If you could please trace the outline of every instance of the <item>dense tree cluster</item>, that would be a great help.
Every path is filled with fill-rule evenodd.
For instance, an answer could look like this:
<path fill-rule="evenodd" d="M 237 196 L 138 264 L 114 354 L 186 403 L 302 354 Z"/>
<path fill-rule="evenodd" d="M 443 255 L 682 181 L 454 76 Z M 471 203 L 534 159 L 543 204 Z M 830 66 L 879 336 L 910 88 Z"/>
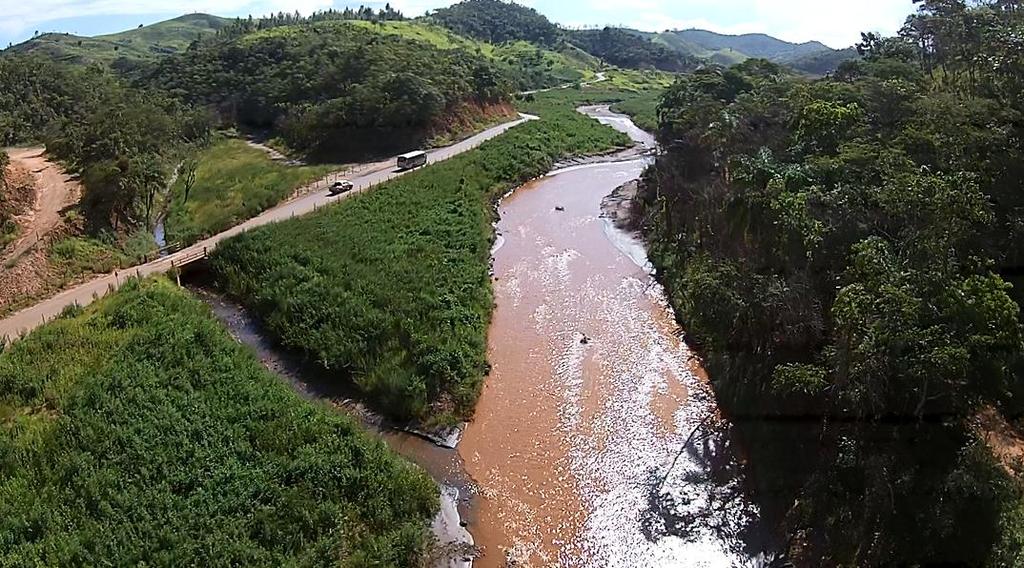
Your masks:
<path fill-rule="evenodd" d="M 249 17 L 235 19 L 230 24 L 218 29 L 215 40 L 235 38 L 246 34 L 283 26 L 289 26 L 327 21 L 368 21 L 372 22 L 399 21 L 405 20 L 404 15 L 387 3 L 384 8 L 375 11 L 369 7 L 361 5 L 357 8 L 346 7 L 342 10 L 330 9 L 316 12 L 308 16 L 303 16 L 298 12 L 288 14 L 281 12 L 258 18 Z"/>
<path fill-rule="evenodd" d="M 924 1 L 897 38 L 866 35 L 859 48 L 866 58 L 844 63 L 832 78 L 811 82 L 789 77 L 773 64 L 754 60 L 729 69 L 705 69 L 678 80 L 661 101 L 659 138 L 666 151 L 648 176 L 645 196 L 654 257 L 680 317 L 703 348 L 719 393 L 750 439 L 760 483 L 777 496 L 802 553 L 840 563 L 870 565 L 949 561 L 979 563 L 1016 547 L 1000 545 L 1022 534 L 1014 499 L 967 423 L 982 405 L 994 405 L 1014 415 L 1022 409 L 1020 290 L 1021 245 L 1024 225 L 1024 97 L 1024 48 L 1018 38 L 1024 16 L 1012 2 L 987 2 L 969 7 L 957 0 Z"/>
<path fill-rule="evenodd" d="M 226 121 L 251 128 L 276 130 L 290 147 L 312 154 L 347 157 L 409 146 L 423 140 L 444 115 L 460 104 L 475 103 L 484 104 L 504 100 L 509 90 L 502 75 L 484 57 L 461 50 L 444 50 L 419 42 L 341 22 L 325 22 L 317 24 L 276 27 L 229 40 L 200 44 L 182 55 L 165 58 L 150 75 L 147 82 L 192 104 L 214 107 Z"/>
<path fill-rule="evenodd" d="M 81 175 L 86 190 L 83 200 L 84 210 L 93 230 L 130 228 L 145 224 L 149 219 L 155 194 L 161 189 L 171 168 L 170 162 L 183 146 L 204 144 L 208 137 L 210 122 L 204 113 L 186 108 L 176 101 L 159 93 L 129 88 L 110 72 L 97 67 L 78 67 L 63 65 L 42 57 L 13 55 L 0 56 L 0 83 L 5 87 L 0 93 L 0 145 L 43 141 L 49 152 Z"/>
<path fill-rule="evenodd" d="M 620 28 L 606 27 L 599 30 L 580 30 L 568 32 L 570 41 L 582 49 L 609 63 L 620 67 L 638 69 L 657 69 L 665 71 L 677 72 L 691 70 L 698 66 L 699 60 L 652 41 L 634 32 Z"/>
<path fill-rule="evenodd" d="M 504 0 L 466 0 L 451 6 L 434 11 L 429 17 L 458 34 L 495 44 L 522 40 L 545 46 L 555 46 L 563 36 L 558 27 L 534 9 Z"/>

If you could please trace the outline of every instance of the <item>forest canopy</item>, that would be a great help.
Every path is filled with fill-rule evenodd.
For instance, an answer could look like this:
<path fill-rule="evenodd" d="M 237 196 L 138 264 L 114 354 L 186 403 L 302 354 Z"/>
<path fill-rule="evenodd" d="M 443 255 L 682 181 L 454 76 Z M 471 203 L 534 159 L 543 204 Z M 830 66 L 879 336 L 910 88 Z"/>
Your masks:
<path fill-rule="evenodd" d="M 274 130 L 289 146 L 304 153 L 341 155 L 390 150 L 416 144 L 438 127 L 442 118 L 461 104 L 484 105 L 504 100 L 509 90 L 503 76 L 486 58 L 460 50 L 443 50 L 428 44 L 342 22 L 328 21 L 268 28 L 228 40 L 205 42 L 183 54 L 164 59 L 144 80 L 146 84 L 169 93 L 190 104 L 213 107 L 225 121 L 253 129 Z"/>
<path fill-rule="evenodd" d="M 495 44 L 522 40 L 545 46 L 555 46 L 562 37 L 561 30 L 544 16 L 533 9 L 516 3 L 499 0 L 466 0 L 451 6 L 433 11 L 428 17 L 459 34 Z"/>
<path fill-rule="evenodd" d="M 1021 552 L 1001 543 L 1020 539 L 1016 498 L 967 424 L 980 408 L 995 407 L 1014 417 L 1024 408 L 1020 293 L 1024 218 L 1023 96 L 1024 50 L 1017 39 L 1024 17 L 1011 3 L 923 1 L 897 37 L 866 34 L 858 48 L 865 59 L 843 63 L 833 76 L 816 82 L 793 77 L 769 62 L 752 60 L 728 69 L 706 68 L 679 79 L 661 101 L 659 140 L 667 151 L 647 177 L 648 232 L 654 258 L 686 329 L 702 347 L 724 407 L 739 416 L 817 417 L 814 428 L 787 428 L 769 418 L 740 424 L 752 441 L 761 482 L 801 504 L 785 516 L 789 527 L 812 527 L 802 553 L 844 564 L 896 564 L 953 561 L 975 564 Z"/>

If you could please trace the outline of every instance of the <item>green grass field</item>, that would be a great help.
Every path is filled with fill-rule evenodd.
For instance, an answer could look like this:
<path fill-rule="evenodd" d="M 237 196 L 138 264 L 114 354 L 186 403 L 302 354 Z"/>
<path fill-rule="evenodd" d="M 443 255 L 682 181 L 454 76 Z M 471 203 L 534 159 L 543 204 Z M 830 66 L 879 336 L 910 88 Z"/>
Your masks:
<path fill-rule="evenodd" d="M 396 35 L 409 39 L 421 41 L 428 43 L 442 49 L 465 49 L 471 51 L 478 51 L 489 56 L 493 54 L 494 46 L 457 35 L 441 26 L 424 22 L 404 21 L 395 21 L 373 22 L 359 20 L 345 21 L 345 24 L 370 30 L 379 33 L 390 35 Z M 332 21 L 325 24 L 332 25 Z"/>
<path fill-rule="evenodd" d="M 399 458 L 344 415 L 306 401 L 261 365 L 251 352 L 234 341 L 203 304 L 164 279 L 129 283 L 118 292 L 83 309 L 67 309 L 63 318 L 42 327 L 0 355 L 0 566 L 253 566 L 414 566 L 419 562 L 428 538 L 427 526 L 438 506 L 436 486 L 421 470 Z"/>
<path fill-rule="evenodd" d="M 321 178 L 339 167 L 328 165 L 306 166 L 291 166 L 271 160 L 265 152 L 237 139 L 222 139 L 201 153 L 196 171 L 196 180 L 186 203 L 184 199 L 185 178 L 181 175 L 172 188 L 170 208 L 166 224 L 167 242 L 186 244 L 221 231 L 258 214 L 285 199 L 297 188 Z"/>

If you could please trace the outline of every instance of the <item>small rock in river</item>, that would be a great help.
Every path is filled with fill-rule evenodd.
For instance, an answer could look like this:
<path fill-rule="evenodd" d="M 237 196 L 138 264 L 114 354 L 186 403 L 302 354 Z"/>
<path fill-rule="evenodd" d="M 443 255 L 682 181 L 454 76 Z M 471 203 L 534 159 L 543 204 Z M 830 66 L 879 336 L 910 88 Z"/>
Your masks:
<path fill-rule="evenodd" d="M 590 338 L 586 335 L 584 334 L 581 339 L 580 342 L 580 343 L 585 345 L 589 343 L 590 342 Z"/>
<path fill-rule="evenodd" d="M 562 206 L 556 206 L 555 209 L 557 211 L 563 211 L 566 209 Z"/>

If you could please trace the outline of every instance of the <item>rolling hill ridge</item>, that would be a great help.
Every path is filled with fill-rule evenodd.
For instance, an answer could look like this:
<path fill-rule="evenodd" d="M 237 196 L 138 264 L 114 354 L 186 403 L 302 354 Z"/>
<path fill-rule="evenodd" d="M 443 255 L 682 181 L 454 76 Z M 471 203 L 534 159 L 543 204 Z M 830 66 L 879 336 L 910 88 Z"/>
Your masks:
<path fill-rule="evenodd" d="M 514 56 L 528 51 L 559 69 L 557 77 L 573 80 L 579 74 L 565 71 L 571 63 L 583 64 L 583 69 L 591 69 L 598 59 L 608 64 L 629 68 L 648 68 L 674 72 L 690 70 L 702 64 L 731 65 L 752 58 L 764 58 L 809 74 L 822 74 L 832 71 L 841 61 L 857 57 L 854 49 L 836 50 L 816 41 L 792 43 L 764 34 L 727 35 L 699 29 L 673 30 L 658 33 L 613 27 L 600 29 L 572 30 L 562 28 L 532 8 L 498 0 L 467 0 L 435 11 L 413 21 L 394 11 L 381 18 L 358 13 L 358 17 L 388 33 L 396 33 L 393 19 L 445 29 L 451 33 L 405 28 L 397 32 L 436 45 L 438 38 L 456 48 L 493 53 L 493 46 L 513 44 L 519 47 L 499 55 Z M 9 48 L 8 52 L 41 54 L 57 60 L 75 63 L 95 62 L 121 67 L 131 67 L 184 51 L 196 40 L 213 36 L 239 20 L 196 13 L 117 33 L 90 37 L 61 33 L 45 33 Z M 330 11 L 322 14 L 337 18 L 345 13 Z M 538 73 L 526 72 L 524 80 Z M 548 86 L 550 79 L 534 86 Z"/>
<path fill-rule="evenodd" d="M 166 55 L 182 52 L 194 41 L 210 35 L 230 24 L 234 20 L 206 14 L 195 13 L 181 16 L 168 20 L 116 33 L 90 37 L 54 32 L 41 34 L 29 40 L 13 46 L 5 50 L 15 53 L 37 53 L 57 60 L 75 63 L 97 62 L 111 64 L 118 60 L 139 61 L 151 61 Z"/>

